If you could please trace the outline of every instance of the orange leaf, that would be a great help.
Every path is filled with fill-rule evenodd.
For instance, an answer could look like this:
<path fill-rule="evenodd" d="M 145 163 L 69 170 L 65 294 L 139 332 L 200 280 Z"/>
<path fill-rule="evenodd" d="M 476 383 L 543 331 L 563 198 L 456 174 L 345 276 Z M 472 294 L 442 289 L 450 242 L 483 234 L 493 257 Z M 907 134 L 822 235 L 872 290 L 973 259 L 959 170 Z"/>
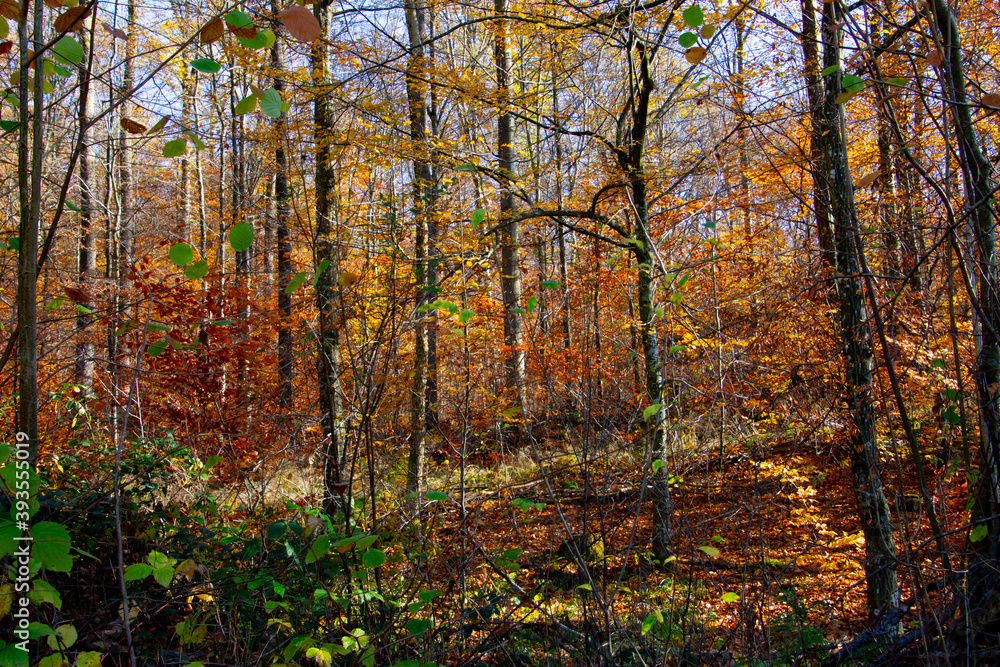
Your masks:
<path fill-rule="evenodd" d="M 926 62 L 930 65 L 936 67 L 940 67 L 943 63 L 943 58 L 937 50 L 928 52 L 926 58 Z"/>
<path fill-rule="evenodd" d="M 82 290 L 66 286 L 63 286 L 64 293 L 72 300 L 79 303 L 89 303 L 93 298 L 86 292 Z"/>
<path fill-rule="evenodd" d="M 120 121 L 121 127 L 127 132 L 131 134 L 144 134 L 148 129 L 142 124 L 128 118 L 122 118 Z"/>
<path fill-rule="evenodd" d="M 321 36 L 321 29 L 318 21 L 311 11 L 299 5 L 293 5 L 280 12 L 280 17 L 290 36 L 295 40 L 306 43 L 312 42 Z"/>
<path fill-rule="evenodd" d="M 5 41 L 0 44 L 0 56 L 7 55 L 12 51 L 13 47 L 13 41 Z"/>
<path fill-rule="evenodd" d="M 685 53 L 686 60 L 692 65 L 700 63 L 707 55 L 707 51 L 704 47 L 696 46 L 688 49 Z"/>
<path fill-rule="evenodd" d="M 1000 108 L 1000 94 L 996 93 L 990 93 L 982 96 L 981 103 L 986 106 L 995 107 Z"/>
<path fill-rule="evenodd" d="M 53 25 L 55 30 L 60 33 L 70 32 L 74 32 L 83 27 L 83 21 L 92 14 L 86 7 L 71 7 L 58 16 L 55 20 Z"/>
<path fill-rule="evenodd" d="M 224 23 L 221 18 L 216 17 L 209 21 L 200 31 L 200 39 L 202 44 L 209 44 L 217 40 L 223 36 L 225 29 Z"/>
<path fill-rule="evenodd" d="M 57 9 L 63 9 L 64 5 L 58 0 L 44 0 L 44 4 L 52 8 Z"/>

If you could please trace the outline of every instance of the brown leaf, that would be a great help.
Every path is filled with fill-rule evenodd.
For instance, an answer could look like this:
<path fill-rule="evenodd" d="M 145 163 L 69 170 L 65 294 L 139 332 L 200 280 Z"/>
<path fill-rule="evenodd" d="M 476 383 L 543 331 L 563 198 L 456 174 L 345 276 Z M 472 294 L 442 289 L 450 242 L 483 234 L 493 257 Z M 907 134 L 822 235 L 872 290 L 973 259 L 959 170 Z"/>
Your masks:
<path fill-rule="evenodd" d="M 0 56 L 7 55 L 12 51 L 13 47 L 13 41 L 5 41 L 0 44 Z"/>
<path fill-rule="evenodd" d="M 226 25 L 231 32 L 241 38 L 248 40 L 253 39 L 256 35 L 257 31 L 255 27 L 252 25 L 244 27 L 237 27 L 231 24 L 227 20 Z"/>
<path fill-rule="evenodd" d="M 102 26 L 107 33 L 118 39 L 125 41 L 128 39 L 128 35 L 123 31 L 112 26 L 106 22 L 102 20 Z"/>
<path fill-rule="evenodd" d="M 856 187 L 859 188 L 865 188 L 869 187 L 874 184 L 880 175 L 880 172 L 876 171 L 863 177 L 857 182 Z"/>
<path fill-rule="evenodd" d="M 91 11 L 84 7 L 71 7 L 58 16 L 54 21 L 53 26 L 56 31 L 60 33 L 74 32 L 83 27 L 84 20 L 91 15 Z"/>
<path fill-rule="evenodd" d="M 120 121 L 121 127 L 127 132 L 131 134 L 144 134 L 147 130 L 146 126 L 128 118 L 122 118 Z"/>
<path fill-rule="evenodd" d="M 64 6 L 60 0 L 44 0 L 44 4 L 51 8 L 58 9 L 63 9 Z"/>
<path fill-rule="evenodd" d="M 940 67 L 943 63 L 943 58 L 938 51 L 934 50 L 929 52 L 926 57 L 926 62 L 930 65 L 936 67 Z"/>
<path fill-rule="evenodd" d="M 707 55 L 707 51 L 704 47 L 696 46 L 688 49 L 685 53 L 685 57 L 688 62 L 693 65 L 700 63 Z"/>
<path fill-rule="evenodd" d="M 86 292 L 86 291 L 71 287 L 63 286 L 64 293 L 72 300 L 78 303 L 89 303 L 92 299 L 91 295 Z"/>
<path fill-rule="evenodd" d="M 988 93 L 981 98 L 981 103 L 986 106 L 995 107 L 1000 108 L 1000 94 L 996 93 Z"/>
<path fill-rule="evenodd" d="M 18 21 L 19 19 L 20 9 L 19 4 L 11 2 L 8 0 L 0 1 L 0 15 L 9 20 Z"/>
<path fill-rule="evenodd" d="M 321 35 L 321 29 L 318 21 L 311 11 L 299 5 L 293 5 L 279 12 L 281 19 L 290 36 L 299 42 L 308 43 L 318 39 Z"/>
<path fill-rule="evenodd" d="M 200 32 L 200 39 L 202 44 L 209 44 L 219 39 L 223 36 L 225 29 L 224 23 L 221 18 L 216 17 L 211 20 L 204 26 Z"/>

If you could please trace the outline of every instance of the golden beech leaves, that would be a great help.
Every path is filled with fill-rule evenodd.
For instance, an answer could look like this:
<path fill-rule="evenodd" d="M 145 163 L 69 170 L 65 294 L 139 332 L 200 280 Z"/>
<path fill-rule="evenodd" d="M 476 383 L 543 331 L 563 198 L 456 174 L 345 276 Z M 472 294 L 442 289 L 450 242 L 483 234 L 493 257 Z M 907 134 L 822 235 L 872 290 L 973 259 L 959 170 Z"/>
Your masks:
<path fill-rule="evenodd" d="M 685 58 L 690 64 L 695 65 L 701 62 L 707 56 L 707 50 L 703 47 L 699 46 L 695 46 L 688 49 L 685 53 Z"/>
<path fill-rule="evenodd" d="M 91 15 L 91 11 L 85 7 L 78 6 L 70 8 L 58 16 L 55 20 L 53 24 L 55 31 L 61 33 L 74 32 L 80 29 L 83 25 L 84 20 Z"/>
<path fill-rule="evenodd" d="M 299 5 L 293 5 L 281 11 L 280 17 L 290 36 L 295 40 L 306 43 L 312 42 L 320 37 L 321 31 L 318 21 L 311 11 Z"/>
<path fill-rule="evenodd" d="M 225 29 L 224 23 L 221 18 L 216 17 L 207 23 L 200 32 L 200 40 L 202 44 L 209 44 L 219 39 L 223 36 Z"/>
<path fill-rule="evenodd" d="M 127 132 L 131 134 L 142 134 L 146 133 L 147 129 L 144 125 L 128 118 L 122 118 L 120 122 L 122 128 Z"/>

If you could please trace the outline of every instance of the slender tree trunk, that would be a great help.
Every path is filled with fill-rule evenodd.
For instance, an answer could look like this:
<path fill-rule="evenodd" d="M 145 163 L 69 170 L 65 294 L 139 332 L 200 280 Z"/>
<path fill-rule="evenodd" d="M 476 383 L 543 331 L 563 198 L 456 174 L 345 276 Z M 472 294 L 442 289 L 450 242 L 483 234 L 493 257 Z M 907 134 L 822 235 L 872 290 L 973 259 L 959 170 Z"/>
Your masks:
<path fill-rule="evenodd" d="M 118 192 L 120 216 L 119 241 L 119 282 L 124 281 L 133 265 L 136 228 L 136 214 L 134 202 L 134 151 L 131 136 L 120 126 L 119 131 L 120 160 L 119 165 Z M 123 68 L 121 94 L 124 100 L 120 108 L 122 117 L 129 118 L 134 105 L 130 101 L 135 82 L 136 34 L 136 0 L 127 0 L 127 36 Z"/>
<path fill-rule="evenodd" d="M 515 213 L 512 115 L 510 107 L 510 90 L 511 68 L 507 37 L 507 24 L 504 18 L 508 7 L 508 0 L 495 0 L 495 12 L 498 18 L 495 23 L 494 46 L 494 59 L 498 99 L 497 167 L 500 178 L 499 189 L 500 195 L 499 218 L 502 225 L 499 232 L 501 249 L 501 287 L 504 309 L 504 335 L 509 354 L 506 364 L 508 390 L 514 396 L 522 412 L 521 425 L 527 417 L 523 400 L 525 364 L 522 336 L 521 297 L 521 283 L 519 253 L 519 225 L 513 218 Z"/>
<path fill-rule="evenodd" d="M 428 64 L 426 56 L 426 7 L 421 0 L 407 0 L 405 8 L 410 50 L 406 71 L 406 80 L 410 125 L 411 150 L 413 154 L 413 180 L 411 188 L 415 229 L 414 272 L 416 313 L 414 331 L 414 370 L 411 391 L 411 405 L 410 446 L 407 473 L 406 491 L 410 498 L 409 507 L 411 514 L 416 515 L 420 507 L 426 454 L 427 417 L 428 413 L 429 319 L 427 314 L 419 309 L 429 299 L 433 290 L 430 274 L 428 244 L 429 218 L 433 213 L 433 180 L 428 151 L 428 88 L 427 84 Z"/>
<path fill-rule="evenodd" d="M 835 268 L 836 295 L 840 305 L 840 323 L 849 407 L 852 417 L 852 427 L 849 435 L 854 493 L 866 545 L 866 575 L 868 608 L 871 621 L 880 613 L 899 603 L 893 528 L 880 477 L 878 448 L 872 392 L 872 358 L 867 320 L 868 316 L 862 284 L 859 259 L 854 237 L 857 221 L 843 129 L 843 106 L 835 101 L 841 90 L 840 34 L 837 4 L 830 3 L 823 6 L 824 70 L 832 72 L 825 79 L 826 86 L 822 108 L 821 126 L 824 150 L 824 165 L 830 187 L 830 200 L 834 226 Z"/>
<path fill-rule="evenodd" d="M 803 24 L 801 40 L 804 57 L 804 73 L 811 120 L 810 153 L 810 169 L 813 182 L 813 205 L 816 222 L 821 261 L 824 270 L 832 271 L 835 264 L 835 257 L 829 196 L 830 187 L 824 165 L 823 107 L 823 84 L 820 74 L 818 40 L 816 27 L 816 12 L 813 0 L 801 0 Z"/>
<path fill-rule="evenodd" d="M 341 466 L 341 456 L 346 444 L 340 381 L 340 332 L 337 326 L 335 309 L 338 261 L 333 239 L 335 230 L 333 224 L 336 173 L 331 146 L 334 139 L 334 111 L 328 60 L 328 49 L 321 40 L 313 45 L 311 56 L 315 90 L 314 115 L 316 154 L 315 190 L 316 194 L 316 259 L 319 276 L 317 282 L 317 308 L 319 316 L 318 362 L 317 366 L 321 419 L 326 443 L 324 457 L 324 510 L 331 517 L 338 510 L 344 489 Z M 329 34 L 332 17 L 333 0 L 321 0 L 314 7 L 314 12 L 320 24 L 323 37 Z"/>
<path fill-rule="evenodd" d="M 288 184 L 288 167 L 285 147 L 287 139 L 287 116 L 283 113 L 274 121 L 275 131 L 275 170 L 273 192 L 274 222 L 276 235 L 277 275 L 276 287 L 279 313 L 278 336 L 279 404 L 289 407 L 292 399 L 292 377 L 293 361 L 291 328 L 292 296 L 285 291 L 292 277 L 291 256 L 291 244 L 288 223 L 290 214 Z M 271 66 L 274 71 L 273 88 L 280 93 L 286 88 L 283 77 L 285 70 L 283 32 L 273 43 L 271 53 Z M 272 0 L 272 11 L 276 14 L 281 10 L 276 0 Z"/>
<path fill-rule="evenodd" d="M 79 109 L 78 122 L 83 130 L 80 139 L 82 143 L 79 160 L 79 170 L 80 193 L 79 197 L 80 219 L 78 266 L 78 279 L 80 292 L 89 296 L 91 286 L 96 275 L 95 228 L 94 223 L 95 213 L 99 210 L 96 201 L 97 192 L 95 175 L 96 161 L 92 144 L 92 132 L 87 127 L 94 115 L 94 95 L 87 94 L 86 99 Z M 76 381 L 86 396 L 92 395 L 94 378 L 94 345 L 88 338 L 87 329 L 93 321 L 93 316 L 81 312 L 77 314 Z M 86 53 L 90 53 L 90 27 L 94 19 L 93 15 L 78 32 L 78 37 Z M 82 67 L 79 73 L 80 89 L 90 88 L 90 76 L 88 67 Z M 80 304 L 92 310 L 94 305 L 88 301 Z M 85 56 L 85 63 L 90 59 Z"/>
<path fill-rule="evenodd" d="M 1000 416 L 998 403 L 1000 380 L 1000 300 L 995 226 L 1000 216 L 996 210 L 994 189 L 996 178 L 992 164 L 985 156 L 974 126 L 965 84 L 960 36 L 955 18 L 946 2 L 934 0 L 932 6 L 936 26 L 939 31 L 944 57 L 940 72 L 945 95 L 950 104 L 964 183 L 965 196 L 975 242 L 975 259 L 978 288 L 980 345 L 975 374 L 981 420 L 979 476 L 971 517 L 976 525 L 973 561 L 969 582 L 968 625 L 974 629 L 973 642 L 994 641 L 994 637 L 981 636 L 984 624 L 995 623 L 1000 596 L 1000 585 L 996 573 L 1000 557 Z"/>

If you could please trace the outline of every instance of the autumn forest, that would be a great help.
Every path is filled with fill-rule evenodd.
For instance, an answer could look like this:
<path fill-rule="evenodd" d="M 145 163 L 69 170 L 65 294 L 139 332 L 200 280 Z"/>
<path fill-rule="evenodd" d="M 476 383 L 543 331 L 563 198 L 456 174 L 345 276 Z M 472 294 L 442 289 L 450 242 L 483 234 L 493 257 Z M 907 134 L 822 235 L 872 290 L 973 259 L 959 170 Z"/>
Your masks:
<path fill-rule="evenodd" d="M 249 0 L 231 4 L 185 0 L 0 0 L 0 417 L 0 667 L 320 666 L 987 665 L 1000 663 L 1000 306 L 996 227 L 1000 217 L 1000 7 L 991 0 L 680 0 L 552 2 L 533 0 Z"/>

